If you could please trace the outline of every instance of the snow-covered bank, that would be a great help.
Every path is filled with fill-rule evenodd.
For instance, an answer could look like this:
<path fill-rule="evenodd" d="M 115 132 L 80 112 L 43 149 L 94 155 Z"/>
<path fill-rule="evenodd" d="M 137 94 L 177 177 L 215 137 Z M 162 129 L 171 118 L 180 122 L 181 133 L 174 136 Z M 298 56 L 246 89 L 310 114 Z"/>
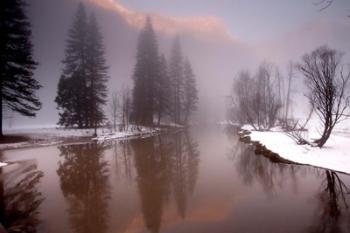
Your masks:
<path fill-rule="evenodd" d="M 290 137 L 284 132 L 278 129 L 274 129 L 270 131 L 266 131 L 262 132 L 258 131 L 254 131 L 246 127 L 243 129 L 249 130 L 251 141 L 259 142 L 265 146 L 268 149 L 285 159 L 299 163 L 333 170 L 350 174 L 350 135 L 341 131 L 335 131 L 327 142 L 323 148 L 315 147 L 308 145 L 299 145 Z"/>
<path fill-rule="evenodd" d="M 27 139 L 21 141 L 8 143 L 0 143 L 0 150 L 14 149 L 31 147 L 56 145 L 60 144 L 73 143 L 82 143 L 92 141 L 90 140 L 101 142 L 107 140 L 129 138 L 143 137 L 152 136 L 167 130 L 176 129 L 182 128 L 182 126 L 176 125 L 163 125 L 159 128 L 135 126 L 131 125 L 127 130 L 114 132 L 112 130 L 105 128 L 99 128 L 97 131 L 97 137 L 94 137 L 94 129 L 66 129 L 57 127 L 37 128 L 14 129 L 10 130 L 5 130 L 5 135 L 9 137 L 17 137 L 19 136 Z"/>
<path fill-rule="evenodd" d="M 104 133 L 101 134 L 96 137 L 92 138 L 92 140 L 100 141 L 104 141 L 108 140 L 126 138 L 139 137 L 143 137 L 152 136 L 161 132 L 162 131 L 161 128 L 154 128 L 144 127 L 141 127 L 137 128 L 130 128 L 129 130 L 125 131 L 116 132 Z"/>
<path fill-rule="evenodd" d="M 93 129 L 66 129 L 55 127 L 41 127 L 39 128 L 27 128 L 19 129 L 21 128 L 12 129 L 8 129 L 3 132 L 8 137 L 20 137 L 25 138 L 17 142 L 5 142 L 0 143 L 0 150 L 15 149 L 21 148 L 36 147 L 47 146 L 61 144 L 66 142 L 70 142 L 72 143 L 85 141 L 91 139 L 93 134 Z"/>

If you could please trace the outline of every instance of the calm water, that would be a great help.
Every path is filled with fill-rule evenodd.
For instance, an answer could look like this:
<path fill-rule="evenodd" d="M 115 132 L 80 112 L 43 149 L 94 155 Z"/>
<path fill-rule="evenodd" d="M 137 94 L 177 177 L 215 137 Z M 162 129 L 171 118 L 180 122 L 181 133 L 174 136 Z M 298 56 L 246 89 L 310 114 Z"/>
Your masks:
<path fill-rule="evenodd" d="M 0 216 L 4 225 L 14 232 L 85 233 L 103 233 L 176 232 L 223 233 L 236 232 L 249 233 L 274 232 L 278 233 L 311 232 L 350 232 L 350 211 L 347 207 L 350 203 L 350 176 L 305 166 L 298 166 L 273 163 L 261 156 L 255 155 L 251 147 L 239 142 L 232 129 L 201 129 L 185 133 L 179 133 L 126 141 L 113 141 L 106 144 L 86 144 L 6 151 L 1 156 L 6 159 L 20 161 L 2 170 L 0 183 L 1 209 Z"/>

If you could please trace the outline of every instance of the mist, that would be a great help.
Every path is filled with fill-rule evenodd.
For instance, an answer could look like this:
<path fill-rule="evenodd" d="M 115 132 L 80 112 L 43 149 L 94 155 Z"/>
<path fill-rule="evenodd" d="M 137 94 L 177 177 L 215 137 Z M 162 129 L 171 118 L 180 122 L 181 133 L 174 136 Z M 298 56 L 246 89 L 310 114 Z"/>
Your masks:
<path fill-rule="evenodd" d="M 175 9 L 171 14 L 167 11 L 163 12 L 157 9 L 133 9 L 125 1 L 116 2 L 105 0 L 95 1 L 85 0 L 86 7 L 95 13 L 101 28 L 105 43 L 107 64 L 109 68 L 109 94 L 116 90 L 120 90 L 122 86 L 132 86 L 132 74 L 135 61 L 137 38 L 146 16 L 150 16 L 153 21 L 160 49 L 168 58 L 172 40 L 175 35 L 180 37 L 182 48 L 188 58 L 193 64 L 193 69 L 198 83 L 199 97 L 199 107 L 196 117 L 199 122 L 209 122 L 213 123 L 225 119 L 225 97 L 230 93 L 233 81 L 240 70 L 253 68 L 263 61 L 274 63 L 284 72 L 289 61 L 299 61 L 302 55 L 318 46 L 325 44 L 343 51 L 349 57 L 349 43 L 350 33 L 348 29 L 349 23 L 346 13 L 339 10 L 344 8 L 345 2 L 339 1 L 329 9 L 320 12 L 317 7 L 312 5 L 312 1 L 306 2 L 302 1 L 293 3 L 293 9 L 296 15 L 299 8 L 308 8 L 310 17 L 303 17 L 303 20 L 293 19 L 280 19 L 294 25 L 282 30 L 276 30 L 272 33 L 273 23 L 270 27 L 265 21 L 266 32 L 250 22 L 245 26 L 243 22 L 264 20 L 262 15 L 249 15 L 248 19 L 240 15 L 231 17 L 233 22 L 240 20 L 240 27 L 244 26 L 246 31 L 258 31 L 262 32 L 260 36 L 253 35 L 249 40 L 236 34 L 226 16 L 221 18 L 220 14 L 212 15 L 200 15 L 194 10 L 193 14 L 180 12 L 179 17 Z M 27 8 L 28 15 L 33 28 L 34 57 L 40 63 L 35 72 L 35 77 L 43 86 L 37 94 L 44 104 L 35 118 L 26 118 L 14 113 L 10 122 L 5 123 L 5 126 L 54 125 L 58 120 L 55 99 L 58 82 L 62 68 L 61 60 L 63 59 L 65 42 L 78 1 L 72 0 L 55 1 L 51 0 L 45 1 L 33 0 Z M 241 7 L 246 10 L 247 6 L 236 3 L 221 2 L 223 8 L 230 8 Z M 274 14 L 275 7 L 271 7 L 271 11 L 263 15 Z M 185 7 L 187 3 L 180 2 L 179 9 Z M 195 5 L 200 3 L 191 3 L 191 9 L 195 9 Z M 265 4 L 267 6 L 276 3 L 272 1 Z M 170 6 L 177 3 L 169 2 Z M 241 32 L 242 28 L 237 28 Z"/>

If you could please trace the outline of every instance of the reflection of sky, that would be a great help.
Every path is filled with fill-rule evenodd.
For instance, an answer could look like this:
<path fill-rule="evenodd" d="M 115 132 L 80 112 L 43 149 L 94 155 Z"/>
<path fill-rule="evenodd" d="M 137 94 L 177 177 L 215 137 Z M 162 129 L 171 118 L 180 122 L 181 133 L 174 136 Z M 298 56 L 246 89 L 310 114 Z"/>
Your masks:
<path fill-rule="evenodd" d="M 324 192 L 326 183 L 324 170 L 312 168 L 307 166 L 294 166 L 271 163 L 268 159 L 252 154 L 253 150 L 246 145 L 239 142 L 235 134 L 231 132 L 226 134 L 218 129 L 211 131 L 203 129 L 193 132 L 192 140 L 198 144 L 199 158 L 198 176 L 196 182 L 194 192 L 188 196 L 186 215 L 184 220 L 179 216 L 174 198 L 170 197 L 169 202 L 163 202 L 161 217 L 161 233 L 175 233 L 186 232 L 190 233 L 262 232 L 283 232 L 287 229 L 291 232 L 303 232 L 314 223 L 319 225 L 319 213 L 328 206 L 319 201 L 320 194 Z M 104 233 L 136 233 L 147 232 L 141 205 L 141 195 L 138 188 L 139 175 L 135 164 L 131 163 L 133 178 L 129 180 L 124 175 L 125 167 L 125 158 L 136 159 L 132 149 L 128 152 L 132 154 L 123 154 L 123 144 L 115 144 L 116 147 L 107 147 L 102 160 L 108 162 L 109 184 L 112 188 L 108 202 L 108 213 L 107 218 L 109 230 Z M 62 193 L 57 168 L 65 159 L 59 156 L 61 151 L 55 146 L 20 150 L 12 150 L 4 152 L 4 157 L 15 161 L 35 159 L 38 170 L 44 172 L 44 176 L 40 181 L 39 189 L 45 198 L 40 208 L 41 217 L 43 221 L 44 232 L 69 232 L 70 226 L 70 213 L 67 213 L 68 203 Z M 342 209 L 344 218 L 339 218 L 339 225 L 348 220 L 349 210 Z M 350 182 L 350 176 L 340 175 L 342 182 L 349 186 Z M 84 166 L 79 166 L 82 170 L 77 169 L 77 174 L 83 174 Z M 339 198 L 339 206 L 343 209 L 343 202 Z M 246 182 L 246 176 L 251 177 L 251 182 Z M 161 174 L 156 171 L 154 174 Z"/>
<path fill-rule="evenodd" d="M 134 10 L 156 12 L 172 16 L 215 16 L 222 19 L 232 34 L 244 41 L 251 42 L 256 42 L 261 40 L 270 39 L 301 27 L 311 21 L 323 18 L 329 19 L 340 18 L 345 18 L 350 10 L 350 2 L 347 0 L 335 0 L 334 4 L 326 10 L 321 12 L 317 11 L 320 7 L 314 5 L 314 3 L 319 1 L 309 0 L 263 0 L 251 0 L 249 1 L 243 0 L 148 0 L 121 0 L 121 3 Z"/>

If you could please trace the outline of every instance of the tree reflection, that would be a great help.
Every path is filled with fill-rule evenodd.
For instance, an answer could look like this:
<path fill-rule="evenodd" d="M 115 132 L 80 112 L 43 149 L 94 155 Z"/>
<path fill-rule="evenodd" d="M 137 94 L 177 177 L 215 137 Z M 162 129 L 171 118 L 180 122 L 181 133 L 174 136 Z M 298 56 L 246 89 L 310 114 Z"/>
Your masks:
<path fill-rule="evenodd" d="M 163 169 L 167 166 L 163 166 L 170 161 L 166 157 L 162 157 L 161 155 L 155 146 L 155 138 L 151 137 L 147 138 L 138 140 L 133 140 L 131 144 L 134 150 L 135 156 L 135 165 L 137 169 L 138 177 L 137 181 L 141 199 L 142 210 L 144 217 L 145 223 L 148 229 L 152 232 L 158 232 L 160 226 L 162 211 L 162 204 L 164 199 L 165 189 L 167 186 L 165 183 L 166 176 L 165 178 L 166 173 Z"/>
<path fill-rule="evenodd" d="M 290 180 L 294 181 L 295 186 L 296 184 L 295 178 L 298 168 L 295 166 L 283 163 L 272 161 L 260 154 L 256 154 L 254 146 L 244 143 L 239 141 L 239 138 L 236 130 L 231 127 L 225 131 L 234 145 L 230 151 L 230 158 L 235 161 L 236 167 L 240 176 L 244 184 L 251 185 L 255 182 L 261 185 L 263 189 L 267 194 L 271 194 L 275 192 L 277 188 L 282 188 L 286 180 Z M 288 179 L 285 177 L 288 176 Z"/>
<path fill-rule="evenodd" d="M 121 140 L 123 141 L 115 141 L 113 145 L 114 157 L 115 157 L 116 165 L 116 171 L 118 176 L 123 176 L 129 184 L 130 182 L 131 184 L 133 176 L 132 171 L 132 155 L 130 145 L 128 142 L 129 141 L 125 141 Z"/>
<path fill-rule="evenodd" d="M 309 233 L 338 233 L 345 232 L 343 229 L 347 227 L 342 225 L 343 224 L 341 220 L 344 212 L 348 212 L 348 196 L 346 196 L 350 194 L 350 188 L 346 186 L 337 173 L 332 171 L 326 170 L 324 173 L 324 179 L 321 187 L 321 191 L 318 195 L 319 201 L 319 208 L 317 212 L 318 215 L 315 224 L 310 228 Z M 347 214 L 349 218 L 349 213 L 347 213 Z"/>
<path fill-rule="evenodd" d="M 68 210 L 72 227 L 77 233 L 90 233 L 106 232 L 107 228 L 107 204 L 109 197 L 109 193 L 108 176 L 109 178 L 108 163 L 103 159 L 103 154 L 105 147 L 101 145 L 92 143 L 94 144 L 88 144 L 64 146 L 59 147 L 63 161 L 59 163 L 59 167 L 56 173 L 59 175 L 61 188 L 64 195 L 69 204 L 69 210 Z"/>
<path fill-rule="evenodd" d="M 197 143 L 193 141 L 188 132 L 181 134 L 177 134 L 174 136 L 175 146 L 173 157 L 173 179 L 174 193 L 176 204 L 177 204 L 178 214 L 184 219 L 187 207 L 187 200 L 188 196 L 192 194 L 194 189 L 195 183 L 197 178 L 199 158 L 199 153 L 197 147 L 198 147 Z"/>
<path fill-rule="evenodd" d="M 39 218 L 39 207 L 43 200 L 42 193 L 38 191 L 38 185 L 43 176 L 43 172 L 38 170 L 34 161 L 23 161 L 16 164 L 11 165 L 8 171 L 4 171 L 8 168 L 0 168 L 0 221 L 7 230 L 8 233 L 15 232 L 23 232 L 32 233 L 37 232 L 37 227 L 40 223 Z"/>
<path fill-rule="evenodd" d="M 178 133 L 135 140 L 131 142 L 135 157 L 135 164 L 138 178 L 137 179 L 144 219 L 147 229 L 152 232 L 159 232 L 163 210 L 163 206 L 169 199 L 172 190 L 173 194 L 179 215 L 184 218 L 187 206 L 188 196 L 193 192 L 196 181 L 198 170 L 199 153 L 197 148 L 197 144 L 193 141 L 188 133 Z"/>

